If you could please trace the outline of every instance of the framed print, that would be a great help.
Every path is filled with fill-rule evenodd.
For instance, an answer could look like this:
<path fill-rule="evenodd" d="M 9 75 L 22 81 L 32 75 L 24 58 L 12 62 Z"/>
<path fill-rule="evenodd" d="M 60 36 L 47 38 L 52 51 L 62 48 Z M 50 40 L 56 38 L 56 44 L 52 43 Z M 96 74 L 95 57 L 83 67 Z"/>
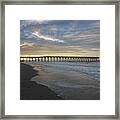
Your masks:
<path fill-rule="evenodd" d="M 72 1 L 67 1 L 5 1 L 1 3 L 2 12 L 1 13 L 1 86 L 1 118 L 4 119 L 119 119 L 119 67 L 118 68 L 119 62 L 118 60 L 119 56 L 118 52 L 119 50 L 119 2 L 111 0 L 105 1 Z"/>

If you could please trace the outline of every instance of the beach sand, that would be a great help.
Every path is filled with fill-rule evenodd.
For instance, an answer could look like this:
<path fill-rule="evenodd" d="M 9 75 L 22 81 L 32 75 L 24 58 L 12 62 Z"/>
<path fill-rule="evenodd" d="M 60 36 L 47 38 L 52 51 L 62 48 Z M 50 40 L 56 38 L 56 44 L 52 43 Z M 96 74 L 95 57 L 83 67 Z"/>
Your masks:
<path fill-rule="evenodd" d="M 34 70 L 32 66 L 22 63 L 20 65 L 20 100 L 53 100 L 51 99 L 57 100 L 61 100 L 62 98 L 58 96 L 57 95 L 57 94 L 48 88 L 48 87 L 41 84 L 37 84 L 36 82 L 32 81 L 31 80 L 32 77 L 36 76 L 38 71 Z"/>

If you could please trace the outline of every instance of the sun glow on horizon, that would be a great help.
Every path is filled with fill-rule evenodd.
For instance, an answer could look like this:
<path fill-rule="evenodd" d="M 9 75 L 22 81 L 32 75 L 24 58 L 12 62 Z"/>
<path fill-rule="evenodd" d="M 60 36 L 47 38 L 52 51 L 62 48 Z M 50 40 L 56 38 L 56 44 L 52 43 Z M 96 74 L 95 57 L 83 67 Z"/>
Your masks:
<path fill-rule="evenodd" d="M 20 55 L 20 57 L 38 57 L 51 56 L 66 56 L 79 57 L 101 57 L 97 55 L 78 55 L 66 54 L 67 55 L 63 54 L 50 54 L 52 55 L 48 54 L 43 54 L 45 55 Z"/>

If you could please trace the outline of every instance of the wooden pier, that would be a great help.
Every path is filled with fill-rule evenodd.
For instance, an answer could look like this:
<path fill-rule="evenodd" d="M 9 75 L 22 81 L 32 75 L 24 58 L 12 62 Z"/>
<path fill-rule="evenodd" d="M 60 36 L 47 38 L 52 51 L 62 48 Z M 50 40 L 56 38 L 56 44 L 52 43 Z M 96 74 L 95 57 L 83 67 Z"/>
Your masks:
<path fill-rule="evenodd" d="M 20 62 L 29 62 L 33 61 L 36 62 L 34 61 L 39 62 L 99 62 L 100 60 L 100 58 L 98 57 L 80 57 L 66 56 L 43 56 L 39 57 L 20 57 Z"/>

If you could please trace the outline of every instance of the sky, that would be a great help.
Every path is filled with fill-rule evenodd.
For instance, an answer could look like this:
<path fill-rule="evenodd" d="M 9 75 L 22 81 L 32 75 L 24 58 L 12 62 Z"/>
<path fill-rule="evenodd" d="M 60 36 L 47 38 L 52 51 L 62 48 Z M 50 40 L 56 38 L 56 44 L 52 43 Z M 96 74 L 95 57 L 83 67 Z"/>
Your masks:
<path fill-rule="evenodd" d="M 100 54 L 100 21 L 98 20 L 20 20 L 20 48 L 21 56 L 85 56 L 98 56 L 99 58 Z"/>

